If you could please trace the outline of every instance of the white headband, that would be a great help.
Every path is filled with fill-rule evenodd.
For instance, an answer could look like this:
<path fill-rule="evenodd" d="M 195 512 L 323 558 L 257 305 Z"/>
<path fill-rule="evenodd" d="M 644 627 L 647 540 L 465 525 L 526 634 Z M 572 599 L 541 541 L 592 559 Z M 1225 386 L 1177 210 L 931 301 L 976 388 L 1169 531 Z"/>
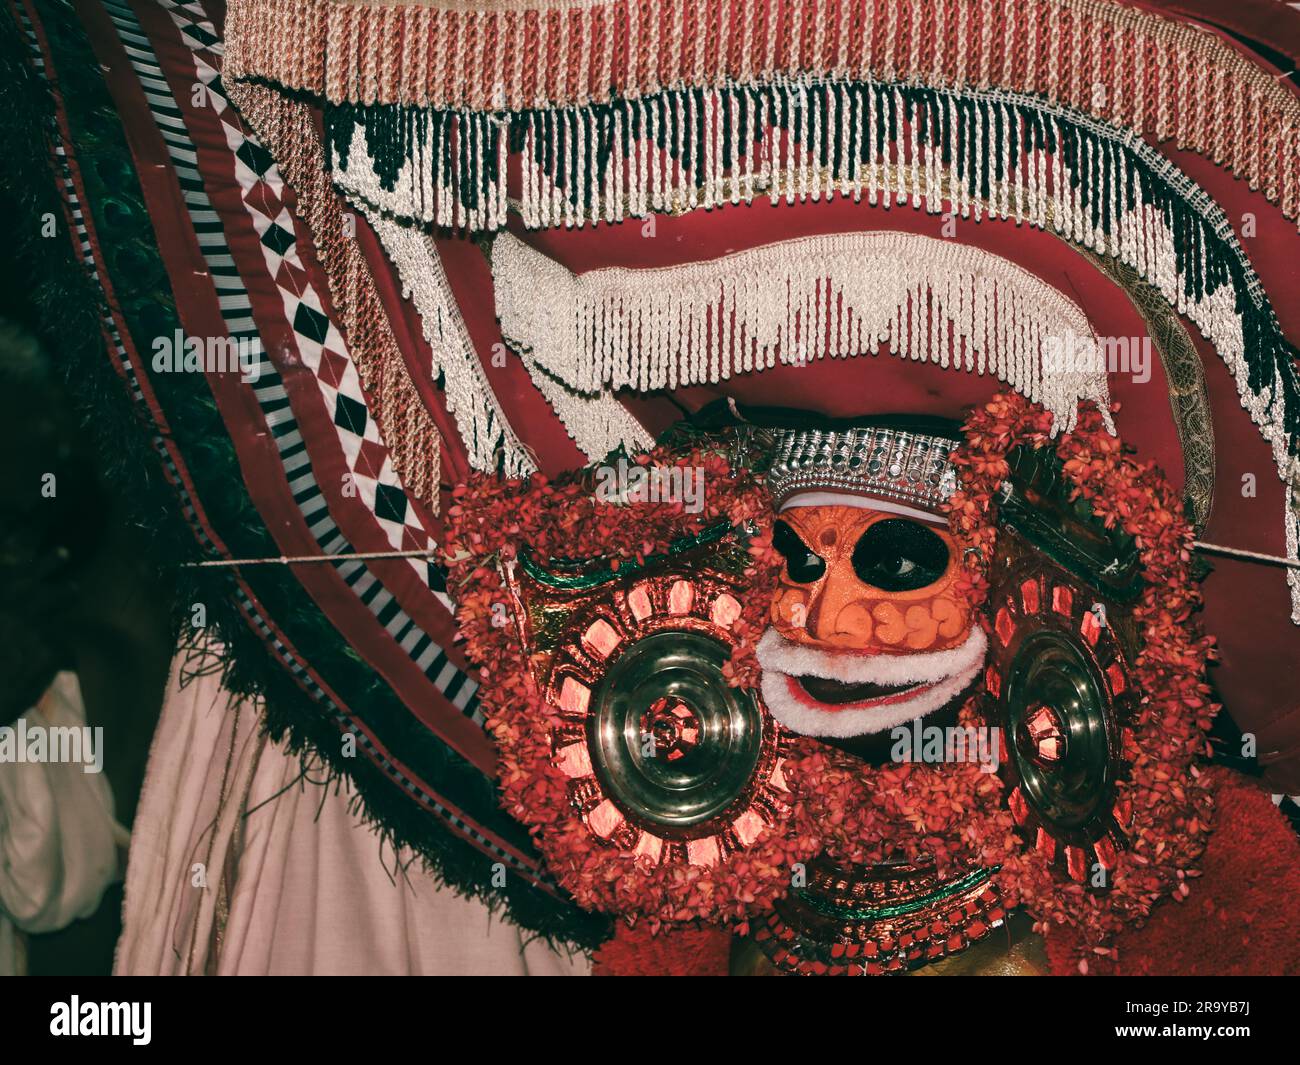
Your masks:
<path fill-rule="evenodd" d="M 925 511 L 890 500 L 859 495 L 824 491 L 810 491 L 793 495 L 780 506 L 780 513 L 795 507 L 840 505 L 891 513 L 946 527 L 948 523 L 945 516 Z"/>

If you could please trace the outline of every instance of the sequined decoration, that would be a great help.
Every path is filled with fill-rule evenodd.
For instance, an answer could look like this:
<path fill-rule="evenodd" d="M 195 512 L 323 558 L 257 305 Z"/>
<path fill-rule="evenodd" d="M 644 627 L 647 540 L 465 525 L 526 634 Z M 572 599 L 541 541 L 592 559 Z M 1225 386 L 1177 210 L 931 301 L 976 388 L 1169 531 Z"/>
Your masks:
<path fill-rule="evenodd" d="M 752 939 L 780 974 L 841 976 L 902 974 L 959 953 L 1005 923 L 1005 911 L 991 870 L 977 868 L 964 875 L 941 879 L 932 863 L 839 867 L 824 857 L 808 864 L 808 883 L 777 902 L 770 913 L 752 923 Z"/>

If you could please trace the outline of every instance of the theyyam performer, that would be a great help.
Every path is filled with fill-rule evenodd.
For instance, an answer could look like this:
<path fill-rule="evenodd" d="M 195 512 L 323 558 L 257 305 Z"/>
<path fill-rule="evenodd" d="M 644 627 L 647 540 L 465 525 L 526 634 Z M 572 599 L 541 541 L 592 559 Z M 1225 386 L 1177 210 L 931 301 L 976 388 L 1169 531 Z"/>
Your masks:
<path fill-rule="evenodd" d="M 64 323 L 102 423 L 131 424 L 139 460 L 118 471 L 167 544 L 183 620 L 204 603 L 203 669 L 178 656 L 132 840 L 119 971 L 513 971 L 627 974 L 1300 973 L 1300 842 L 1292 825 L 1300 786 L 1300 377 L 1300 231 L 1300 27 L 1264 0 L 940 0 L 225 0 L 20 0 L 9 13 L 52 182 L 36 200 L 78 238 L 57 265 L 96 313 Z M 180 886 L 198 859 L 210 873 L 198 893 Z M 316 931 L 368 915 L 328 944 Z"/>

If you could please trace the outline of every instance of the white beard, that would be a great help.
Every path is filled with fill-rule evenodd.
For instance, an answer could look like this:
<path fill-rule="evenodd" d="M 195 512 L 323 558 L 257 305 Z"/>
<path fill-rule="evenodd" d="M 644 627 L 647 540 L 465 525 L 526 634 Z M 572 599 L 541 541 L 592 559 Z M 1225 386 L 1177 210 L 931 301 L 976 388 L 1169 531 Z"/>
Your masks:
<path fill-rule="evenodd" d="M 977 624 L 960 646 L 946 651 L 897 655 L 835 652 L 794 644 L 770 626 L 755 649 L 763 672 L 760 685 L 762 696 L 773 717 L 786 728 L 804 735 L 843 738 L 881 732 L 937 711 L 963 691 L 979 672 L 987 652 L 987 636 Z M 915 685 L 898 692 L 856 702 L 829 704 L 814 699 L 797 681 L 805 675 L 844 683 L 873 683 L 886 686 Z"/>

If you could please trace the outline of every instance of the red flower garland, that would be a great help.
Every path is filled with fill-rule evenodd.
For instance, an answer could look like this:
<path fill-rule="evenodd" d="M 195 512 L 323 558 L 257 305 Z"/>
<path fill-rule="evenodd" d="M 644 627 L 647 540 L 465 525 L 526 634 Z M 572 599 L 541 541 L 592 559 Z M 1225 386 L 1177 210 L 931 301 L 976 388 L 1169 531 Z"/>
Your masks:
<path fill-rule="evenodd" d="M 594 835 L 568 799 L 568 778 L 554 765 L 550 734 L 560 715 L 543 697 L 512 628 L 493 625 L 493 607 L 504 599 L 495 561 L 511 559 L 524 544 L 537 556 L 610 557 L 612 566 L 666 551 L 671 540 L 704 531 L 724 517 L 734 525 L 748 523 L 758 530 L 749 543 L 751 592 L 731 630 L 738 643 L 723 671 L 734 686 L 755 687 L 759 671 L 753 649 L 764 630 L 781 560 L 772 546 L 770 496 L 753 474 L 733 471 L 718 451 L 698 450 L 686 455 L 661 449 L 635 459 L 641 466 L 700 468 L 707 491 L 701 514 L 687 514 L 680 500 L 621 505 L 597 500 L 582 473 L 551 481 L 535 474 L 526 485 L 478 475 L 455 491 L 455 504 L 449 512 L 450 587 L 458 599 L 458 623 L 470 657 L 481 664 L 482 694 L 488 725 L 500 752 L 500 784 L 504 808 L 530 828 L 549 868 L 582 907 L 647 918 L 652 929 L 663 923 L 727 922 L 764 908 L 788 887 L 790 866 L 813 856 L 822 845 L 800 803 L 792 803 L 784 819 L 762 831 L 749 847 L 714 867 L 659 865 L 625 854 Z"/>
<path fill-rule="evenodd" d="M 697 450 L 685 456 L 660 449 L 637 462 L 703 467 L 710 490 L 703 513 L 687 515 L 679 501 L 618 506 L 596 501 L 579 474 L 553 482 L 535 475 L 525 487 L 479 475 L 457 490 L 449 526 L 451 583 L 469 656 L 480 663 L 487 720 L 501 753 L 501 784 L 504 807 L 530 827 L 550 868 L 581 905 L 666 924 L 742 922 L 788 889 L 791 865 L 825 851 L 837 860 L 863 863 L 928 854 L 946 875 L 977 865 L 1001 867 L 997 879 L 1009 905 L 1024 904 L 1043 933 L 1063 922 L 1077 927 L 1080 943 L 1099 951 L 1124 926 L 1141 921 L 1162 896 L 1185 897 L 1207 834 L 1213 804 L 1195 766 L 1215 710 L 1202 674 L 1213 642 L 1199 635 L 1192 618 L 1200 597 L 1189 571 L 1192 535 L 1173 491 L 1152 464 L 1136 464 L 1104 429 L 1096 409 L 1085 409 L 1075 430 L 1055 443 L 1067 477 L 1108 527 L 1119 526 L 1136 538 L 1148 584 L 1134 612 L 1145 642 L 1132 681 L 1144 694 L 1137 719 L 1124 734 L 1124 753 L 1131 770 L 1117 787 L 1133 811 L 1130 848 L 1121 852 L 1105 894 L 1092 894 L 1050 865 L 1014 828 L 1001 780 L 971 764 L 870 766 L 807 737 L 789 737 L 785 773 L 793 798 L 786 819 L 763 833 L 750 848 L 714 867 L 646 867 L 593 835 L 567 800 L 566 779 L 553 765 L 548 731 L 558 715 L 543 699 L 512 629 L 492 625 L 493 604 L 503 599 L 494 560 L 512 558 L 521 542 L 540 555 L 610 555 L 613 564 L 665 550 L 670 540 L 708 528 L 721 516 L 759 528 L 750 546 L 752 586 L 734 629 L 739 641 L 725 670 L 731 684 L 756 687 L 759 670 L 753 648 L 765 628 L 782 558 L 772 549 L 770 497 L 753 474 L 733 472 L 718 451 Z M 1050 445 L 1051 414 L 1008 391 L 973 413 L 965 427 L 965 444 L 953 453 L 961 484 L 949 503 L 950 526 L 968 561 L 963 587 L 974 608 L 987 598 L 986 564 L 996 541 L 994 493 L 1009 472 L 1006 457 L 1016 445 Z M 962 724 L 981 724 L 973 697 L 961 710 Z"/>
<path fill-rule="evenodd" d="M 1108 891 L 1094 894 L 1060 876 L 1035 849 L 1023 852 L 1004 866 L 998 879 L 1010 904 L 1021 902 L 1035 918 L 1039 932 L 1067 923 L 1078 928 L 1080 943 L 1104 955 L 1108 941 L 1126 926 L 1141 923 L 1155 902 L 1169 894 L 1182 900 L 1189 892 L 1187 880 L 1199 875 L 1195 865 L 1204 849 L 1212 815 L 1212 798 L 1195 763 L 1208 749 L 1206 734 L 1219 707 L 1211 701 L 1204 667 L 1213 654 L 1213 640 L 1200 634 L 1193 617 L 1201 598 L 1190 570 L 1193 535 L 1174 491 L 1153 463 L 1140 464 L 1124 453 L 1121 441 L 1104 430 L 1098 410 L 1084 405 L 1074 432 L 1060 436 L 1055 445 L 1075 497 L 1083 496 L 1107 528 L 1121 528 L 1136 540 L 1146 585 L 1133 613 L 1143 640 L 1130 683 L 1143 694 L 1136 721 L 1123 732 L 1123 753 L 1130 771 L 1117 785 L 1119 799 L 1132 810 L 1128 847 L 1120 851 Z M 1049 446 L 1051 415 L 1015 392 L 1003 392 L 973 414 L 964 427 L 965 443 L 952 457 L 959 469 L 960 489 L 949 501 L 949 524 L 960 545 L 976 549 L 969 582 L 981 599 L 986 595 L 985 567 L 996 539 L 994 494 L 1009 472 L 1006 456 L 1018 445 Z"/>

